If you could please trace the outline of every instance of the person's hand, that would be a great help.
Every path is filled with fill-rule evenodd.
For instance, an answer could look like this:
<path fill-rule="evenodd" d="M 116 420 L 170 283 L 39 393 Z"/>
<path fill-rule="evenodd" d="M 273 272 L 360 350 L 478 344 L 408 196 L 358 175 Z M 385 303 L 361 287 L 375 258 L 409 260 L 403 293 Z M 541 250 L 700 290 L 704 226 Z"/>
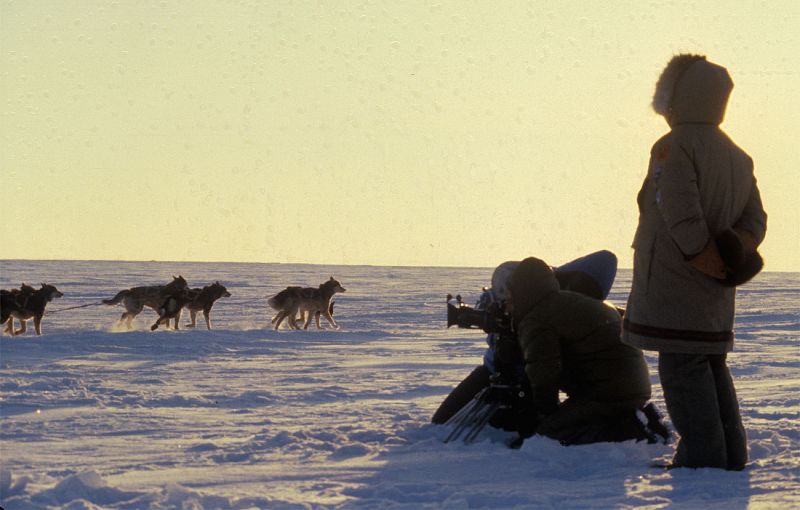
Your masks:
<path fill-rule="evenodd" d="M 700 253 L 688 261 L 691 266 L 701 272 L 715 279 L 724 280 L 726 276 L 725 264 L 722 259 L 718 250 L 716 242 L 712 239 Z"/>

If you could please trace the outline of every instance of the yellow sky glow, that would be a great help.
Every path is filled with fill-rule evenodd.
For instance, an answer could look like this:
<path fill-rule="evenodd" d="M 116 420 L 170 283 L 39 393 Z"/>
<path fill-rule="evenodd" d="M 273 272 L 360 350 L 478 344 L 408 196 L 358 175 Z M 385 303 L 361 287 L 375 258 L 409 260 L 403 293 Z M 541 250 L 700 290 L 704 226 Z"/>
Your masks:
<path fill-rule="evenodd" d="M 630 244 L 637 221 L 635 198 L 646 170 L 650 147 L 668 128 L 648 107 L 656 78 L 672 54 L 690 50 L 728 67 L 736 84 L 723 128 L 753 156 L 770 227 L 762 249 L 768 270 L 794 271 L 800 266 L 797 148 L 800 2 L 685 2 L 654 5 L 637 2 L 503 2 L 361 2 L 4 2 L 0 3 L 0 164 L 4 221 L 0 258 L 244 261 L 347 264 L 485 266 L 534 254 L 555 265 L 601 247 L 618 253 L 622 267 L 631 266 Z"/>

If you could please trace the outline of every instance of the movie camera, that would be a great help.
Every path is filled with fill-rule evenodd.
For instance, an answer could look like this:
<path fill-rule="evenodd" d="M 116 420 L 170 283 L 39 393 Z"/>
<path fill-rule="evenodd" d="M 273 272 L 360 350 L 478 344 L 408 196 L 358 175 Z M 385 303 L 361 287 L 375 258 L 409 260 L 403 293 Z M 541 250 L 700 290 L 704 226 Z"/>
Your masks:
<path fill-rule="evenodd" d="M 447 294 L 447 328 L 455 325 L 460 328 L 473 329 L 481 329 L 488 334 L 495 333 L 512 333 L 512 323 L 511 316 L 505 312 L 500 304 L 495 302 L 490 304 L 484 309 L 476 309 L 465 304 L 462 299 L 461 295 L 456 295 L 455 298 L 450 294 Z M 450 302 L 455 299 L 456 305 Z"/>

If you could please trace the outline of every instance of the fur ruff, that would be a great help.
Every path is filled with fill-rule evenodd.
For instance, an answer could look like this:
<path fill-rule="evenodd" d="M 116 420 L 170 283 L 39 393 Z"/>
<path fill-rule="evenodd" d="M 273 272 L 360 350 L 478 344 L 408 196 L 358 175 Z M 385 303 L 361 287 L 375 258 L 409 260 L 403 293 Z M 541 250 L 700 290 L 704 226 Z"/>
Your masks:
<path fill-rule="evenodd" d="M 675 89 L 678 81 L 691 64 L 700 60 L 706 60 L 705 55 L 687 54 L 679 54 L 672 58 L 662 72 L 657 82 L 652 104 L 654 111 L 662 116 L 668 117 L 670 110 Z"/>

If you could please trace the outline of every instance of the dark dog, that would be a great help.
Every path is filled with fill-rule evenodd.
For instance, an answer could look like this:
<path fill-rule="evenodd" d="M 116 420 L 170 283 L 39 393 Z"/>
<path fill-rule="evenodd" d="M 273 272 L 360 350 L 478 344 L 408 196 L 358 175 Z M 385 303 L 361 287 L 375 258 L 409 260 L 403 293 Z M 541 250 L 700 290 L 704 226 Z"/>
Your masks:
<path fill-rule="evenodd" d="M 12 311 L 22 311 L 26 305 L 29 298 L 35 290 L 33 287 L 22 283 L 21 288 L 8 290 L 4 289 L 0 290 L 0 325 L 4 325 L 9 321 Z"/>
<path fill-rule="evenodd" d="M 296 286 L 289 286 L 268 300 L 268 304 L 279 312 L 271 320 L 272 324 L 275 324 L 276 331 L 280 325 L 280 322 L 288 317 L 288 323 L 291 329 L 298 329 L 296 322 L 296 315 L 297 309 L 292 310 L 292 303 L 302 291 L 304 287 Z"/>
<path fill-rule="evenodd" d="M 157 312 L 164 304 L 169 297 L 177 295 L 188 288 L 186 280 L 181 276 L 173 277 L 173 281 L 166 285 L 136 287 L 120 291 L 114 298 L 101 301 L 105 304 L 110 305 L 121 303 L 125 306 L 126 312 L 123 313 L 119 321 L 126 321 L 128 329 L 132 329 L 132 320 L 143 310 L 144 306 L 148 306 Z"/>
<path fill-rule="evenodd" d="M 179 330 L 179 322 L 182 309 L 191 299 L 189 289 L 182 289 L 168 296 L 162 304 L 156 311 L 160 316 L 151 327 L 151 331 L 155 331 L 161 324 L 165 324 L 168 329 L 169 321 L 174 318 L 174 329 Z"/>
<path fill-rule="evenodd" d="M 40 336 L 42 332 L 41 323 L 45 310 L 46 306 L 52 299 L 63 297 L 63 294 L 55 286 L 42 283 L 40 289 L 30 292 L 31 287 L 23 285 L 16 297 L 16 303 L 19 307 L 10 309 L 5 331 L 15 335 L 24 334 L 27 329 L 27 321 L 33 317 L 36 334 Z M 14 317 L 20 321 L 20 330 L 13 330 L 13 321 Z M 23 298 L 27 294 L 27 299 Z"/>
<path fill-rule="evenodd" d="M 224 286 L 218 281 L 210 285 L 206 286 L 201 289 L 190 289 L 188 295 L 190 299 L 185 305 L 185 308 L 189 310 L 192 321 L 184 326 L 192 328 L 196 326 L 196 317 L 198 312 L 202 310 L 208 330 L 211 330 L 210 311 L 215 301 L 223 297 L 230 297 L 231 295 Z"/>

